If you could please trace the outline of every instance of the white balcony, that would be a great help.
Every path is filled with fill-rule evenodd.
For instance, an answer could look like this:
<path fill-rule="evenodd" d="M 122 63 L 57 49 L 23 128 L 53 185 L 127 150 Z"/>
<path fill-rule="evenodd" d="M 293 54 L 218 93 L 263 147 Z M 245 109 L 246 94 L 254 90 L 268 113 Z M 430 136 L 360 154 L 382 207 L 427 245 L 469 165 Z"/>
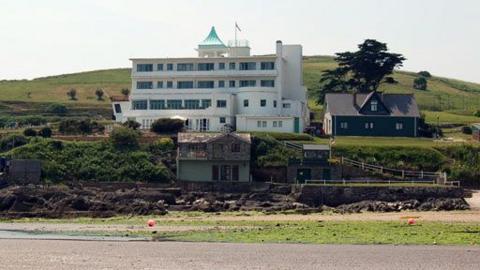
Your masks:
<path fill-rule="evenodd" d="M 142 72 L 132 71 L 132 78 L 137 80 L 148 79 L 171 78 L 212 78 L 217 77 L 221 78 L 236 77 L 274 77 L 278 75 L 278 70 L 213 70 L 211 71 L 162 71 Z"/>

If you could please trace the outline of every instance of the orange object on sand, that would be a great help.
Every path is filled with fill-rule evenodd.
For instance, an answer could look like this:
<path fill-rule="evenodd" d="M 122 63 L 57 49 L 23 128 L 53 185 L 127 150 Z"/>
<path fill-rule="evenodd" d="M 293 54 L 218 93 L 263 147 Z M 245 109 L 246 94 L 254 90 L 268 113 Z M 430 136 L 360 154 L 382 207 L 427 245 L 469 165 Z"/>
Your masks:
<path fill-rule="evenodd" d="M 411 218 L 409 218 L 407 222 L 409 226 L 410 225 L 414 225 L 416 223 L 415 219 Z"/>
<path fill-rule="evenodd" d="M 152 219 L 148 220 L 147 223 L 148 227 L 154 227 L 156 225 L 156 221 Z"/>

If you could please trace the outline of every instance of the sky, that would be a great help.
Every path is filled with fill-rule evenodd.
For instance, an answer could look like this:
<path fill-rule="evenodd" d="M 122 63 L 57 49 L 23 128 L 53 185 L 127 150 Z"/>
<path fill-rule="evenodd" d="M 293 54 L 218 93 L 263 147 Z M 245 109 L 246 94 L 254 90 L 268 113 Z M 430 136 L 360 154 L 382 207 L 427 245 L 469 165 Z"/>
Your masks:
<path fill-rule="evenodd" d="M 130 66 L 129 57 L 182 57 L 195 56 L 194 48 L 207 36 L 211 26 L 215 26 L 220 37 L 225 43 L 233 39 L 235 21 L 240 27 L 239 39 L 249 39 L 253 54 L 274 53 L 276 40 L 282 40 L 284 44 L 302 44 L 304 55 L 332 55 L 336 52 L 355 50 L 360 42 L 372 38 L 387 43 L 391 51 L 403 54 L 407 59 L 402 69 L 412 71 L 427 70 L 435 75 L 480 82 L 480 1 L 473 0 L 268 0 L 69 0 L 0 0 L 0 79 L 25 79 L 84 71 Z"/>

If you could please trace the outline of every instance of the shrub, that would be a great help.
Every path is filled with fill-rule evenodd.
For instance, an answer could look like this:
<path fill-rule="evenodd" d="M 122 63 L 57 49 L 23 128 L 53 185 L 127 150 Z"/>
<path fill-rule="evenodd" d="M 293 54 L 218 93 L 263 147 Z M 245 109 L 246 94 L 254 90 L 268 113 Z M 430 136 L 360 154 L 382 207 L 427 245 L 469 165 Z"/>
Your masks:
<path fill-rule="evenodd" d="M 36 130 L 35 130 L 31 128 L 28 128 L 23 131 L 24 136 L 29 137 L 33 137 L 37 136 L 37 134 Z"/>
<path fill-rule="evenodd" d="M 58 103 L 52 103 L 46 108 L 46 112 L 49 113 L 62 116 L 66 114 L 67 114 L 68 110 L 66 106 L 64 104 Z"/>
<path fill-rule="evenodd" d="M 147 147 L 147 150 L 151 153 L 155 155 L 162 155 L 175 149 L 175 145 L 172 139 L 170 138 L 160 138 L 160 139 L 151 144 Z"/>
<path fill-rule="evenodd" d="M 396 84 L 399 82 L 397 81 L 392 77 L 386 77 L 385 79 L 385 83 L 392 84 Z"/>
<path fill-rule="evenodd" d="M 133 120 L 128 120 L 122 124 L 124 125 L 123 126 L 130 128 L 134 130 L 137 130 L 141 125 L 141 124 Z"/>
<path fill-rule="evenodd" d="M 262 137 L 269 136 L 277 140 L 284 141 L 312 141 L 313 139 L 314 138 L 310 135 L 305 133 L 293 133 L 273 132 L 253 132 L 254 136 L 258 136 Z"/>
<path fill-rule="evenodd" d="M 164 119 L 158 119 L 153 122 L 151 127 L 151 131 L 157 133 L 174 133 L 178 132 L 182 130 L 184 126 L 184 120 L 163 118 Z"/>
<path fill-rule="evenodd" d="M 476 113 L 475 111 L 473 115 L 477 117 L 480 117 L 480 110 L 477 110 Z"/>
<path fill-rule="evenodd" d="M 252 166 L 259 167 L 280 166 L 284 166 L 288 165 L 288 158 L 299 158 L 301 152 L 290 149 L 286 147 L 281 143 L 277 140 L 268 134 L 266 136 L 265 134 L 259 135 L 258 134 L 253 137 L 252 142 L 252 159 L 251 157 Z"/>
<path fill-rule="evenodd" d="M 472 132 L 473 132 L 471 127 L 469 126 L 463 126 L 462 129 L 461 128 L 463 134 L 472 134 Z"/>
<path fill-rule="evenodd" d="M 427 71 L 421 71 L 417 73 L 418 75 L 422 77 L 429 78 L 431 77 L 431 74 Z"/>
<path fill-rule="evenodd" d="M 59 132 L 63 134 L 73 135 L 78 134 L 84 134 L 99 133 L 104 131 L 104 126 L 95 121 L 90 121 L 89 119 L 79 120 L 72 119 L 68 119 L 60 122 L 59 127 Z"/>
<path fill-rule="evenodd" d="M 72 100 L 76 100 L 77 93 L 76 89 L 72 88 L 67 92 L 67 96 Z"/>
<path fill-rule="evenodd" d="M 51 128 L 47 127 L 43 127 L 45 128 L 40 129 L 38 133 L 39 136 L 46 138 L 50 138 L 52 136 L 52 132 Z"/>
<path fill-rule="evenodd" d="M 47 123 L 47 119 L 45 117 L 39 116 L 23 116 L 25 117 L 20 117 L 16 119 L 19 125 L 21 126 L 25 126 L 29 125 L 34 126 L 38 126 L 43 125 Z"/>
<path fill-rule="evenodd" d="M 116 148 L 121 149 L 133 149 L 138 148 L 139 144 L 138 140 L 139 136 L 138 132 L 129 128 L 123 127 L 116 127 L 118 128 L 114 128 L 110 135 L 110 140 L 111 142 Z"/>
<path fill-rule="evenodd" d="M 102 89 L 99 88 L 95 90 L 95 94 L 97 98 L 98 101 L 103 100 L 104 92 Z"/>
<path fill-rule="evenodd" d="M 127 88 L 122 88 L 121 91 L 122 95 L 127 96 L 130 94 L 130 90 Z"/>
<path fill-rule="evenodd" d="M 27 138 L 21 135 L 10 135 L 0 139 L 0 151 L 8 151 L 16 147 L 18 147 L 24 145 L 28 143 Z"/>
<path fill-rule="evenodd" d="M 415 79 L 413 84 L 413 88 L 419 90 L 425 90 L 427 89 L 427 85 L 428 83 L 426 78 L 424 77 L 419 77 Z"/>

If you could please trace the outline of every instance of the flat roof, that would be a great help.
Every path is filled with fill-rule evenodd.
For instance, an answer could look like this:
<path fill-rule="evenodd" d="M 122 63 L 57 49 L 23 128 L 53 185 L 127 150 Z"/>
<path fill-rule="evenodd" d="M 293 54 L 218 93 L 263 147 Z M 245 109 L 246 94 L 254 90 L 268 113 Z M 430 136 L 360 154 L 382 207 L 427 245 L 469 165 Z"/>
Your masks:
<path fill-rule="evenodd" d="M 330 150 L 330 146 L 329 145 L 317 144 L 304 144 L 303 146 L 303 150 L 321 150 L 326 151 Z"/>
<path fill-rule="evenodd" d="M 156 61 L 161 60 L 182 61 L 194 61 L 199 60 L 197 61 L 205 60 L 203 61 L 214 60 L 226 60 L 233 59 L 231 60 L 246 59 L 260 58 L 269 59 L 274 59 L 278 56 L 274 55 L 252 55 L 250 56 L 226 57 L 181 57 L 167 58 L 169 57 L 163 58 L 131 58 L 128 60 L 135 61 Z"/>

